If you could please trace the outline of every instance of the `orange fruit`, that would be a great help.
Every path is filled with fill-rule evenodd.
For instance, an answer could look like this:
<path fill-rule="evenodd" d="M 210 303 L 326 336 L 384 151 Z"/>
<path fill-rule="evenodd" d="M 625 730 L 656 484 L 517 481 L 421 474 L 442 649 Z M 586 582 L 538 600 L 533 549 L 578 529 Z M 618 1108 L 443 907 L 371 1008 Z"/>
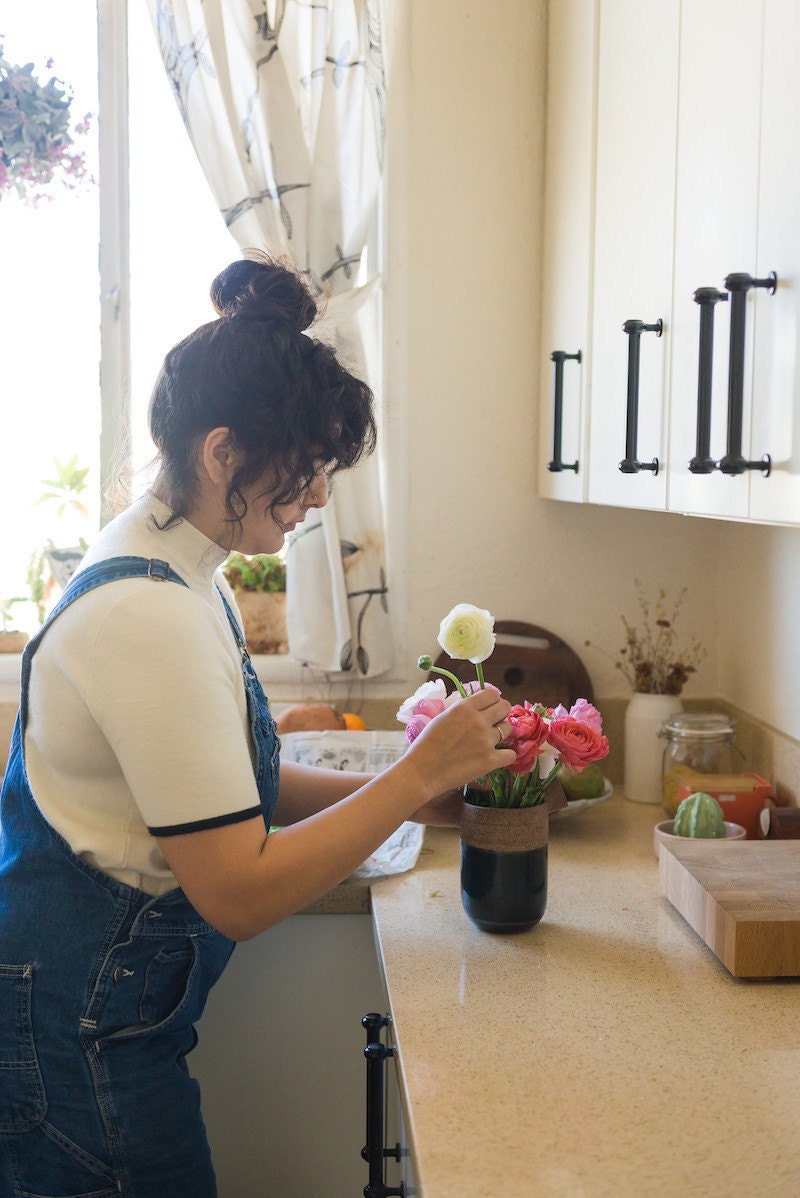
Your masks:
<path fill-rule="evenodd" d="M 343 713 L 343 718 L 345 722 L 345 728 L 349 730 L 356 730 L 363 731 L 367 730 L 367 726 L 361 717 L 356 714 L 348 712 Z"/>

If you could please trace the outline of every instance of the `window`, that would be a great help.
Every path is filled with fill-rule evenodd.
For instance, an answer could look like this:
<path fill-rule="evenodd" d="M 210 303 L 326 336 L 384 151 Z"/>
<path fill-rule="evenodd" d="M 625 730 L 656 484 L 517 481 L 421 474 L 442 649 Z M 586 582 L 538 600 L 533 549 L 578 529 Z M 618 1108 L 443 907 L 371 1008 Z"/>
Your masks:
<path fill-rule="evenodd" d="M 35 503 L 45 489 L 40 480 L 52 478 L 55 457 L 66 463 L 75 453 L 94 479 L 98 479 L 100 415 L 98 367 L 100 342 L 97 261 L 99 227 L 96 185 L 74 191 L 54 187 L 52 202 L 29 208 L 13 195 L 0 197 L 0 232 L 3 249 L 2 284 L 0 288 L 0 352 L 2 364 L 2 424 L 0 434 L 0 503 L 3 514 L 2 551 L 0 555 L 0 597 L 26 594 L 26 572 L 32 551 L 58 532 L 46 507 Z M 0 31 L 6 60 L 17 65 L 33 61 L 42 83 L 53 73 L 69 83 L 75 95 L 71 113 L 73 125 L 85 112 L 97 113 L 97 42 L 95 18 L 91 5 L 62 5 L 56 0 L 34 5 L 17 0 L 4 6 Z M 90 515 L 83 524 L 65 517 L 63 535 L 68 543 L 98 523 L 99 495 L 96 487 L 88 500 Z M 91 174 L 97 177 L 97 119 L 92 120 L 90 132 L 78 140 Z M 15 608 L 15 626 L 28 626 L 36 613 Z M 47 70 L 46 59 L 53 58 L 53 70 Z"/>
<path fill-rule="evenodd" d="M 240 252 L 225 226 L 188 139 L 164 69 L 145 0 L 97 0 L 96 4 L 65 5 L 62 0 L 6 0 L 0 30 L 6 58 L 13 62 L 34 61 L 46 79 L 45 60 L 74 93 L 73 116 L 94 113 L 89 133 L 81 140 L 95 184 L 73 193 L 54 187 L 52 201 L 32 210 L 13 197 L 0 198 L 0 230 L 4 253 L 0 308 L 4 424 L 0 439 L 0 498 L 6 518 L 0 563 L 0 598 L 25 595 L 30 558 L 50 540 L 60 546 L 89 541 L 112 509 L 105 496 L 122 468 L 134 495 L 145 488 L 153 452 L 145 419 L 150 392 L 165 352 L 191 329 L 214 316 L 207 293 L 213 276 Z M 89 513 L 58 515 L 56 503 L 37 504 L 57 461 L 88 469 L 84 498 Z M 376 378 L 381 360 L 379 295 L 359 315 Z M 300 667 L 285 659 L 263 660 L 262 676 L 292 685 L 305 677 Z M 31 603 L 14 606 L 15 626 L 34 632 L 39 619 Z M 369 253 L 379 259 L 379 239 L 375 230 Z"/>
<path fill-rule="evenodd" d="M 42 83 L 54 74 L 72 90 L 71 123 L 92 112 L 89 134 L 76 139 L 95 182 L 72 192 L 52 183 L 51 199 L 31 208 L 9 194 L 0 199 L 4 286 L 0 287 L 0 326 L 2 332 L 3 420 L 0 448 L 0 501 L 5 516 L 0 571 L 0 597 L 27 595 L 26 575 L 32 553 L 50 539 L 61 547 L 90 539 L 100 525 L 103 478 L 125 464 L 120 455 L 129 454 L 133 490 L 142 490 L 153 451 L 145 420 L 150 391 L 166 350 L 194 327 L 214 316 L 207 293 L 212 277 L 239 253 L 219 214 L 195 158 L 164 72 L 146 4 L 128 5 L 129 92 L 125 96 L 125 4 L 100 0 L 99 12 L 91 5 L 64 5 L 62 0 L 14 0 L 4 8 L 1 36 L 7 61 L 22 64 L 32 61 Z M 89 472 L 82 497 L 90 513 L 57 515 L 57 504 L 37 504 L 57 461 L 67 465 L 74 456 Z M 37 624 L 35 608 L 14 606 L 14 626 L 32 630 Z M 98 111 L 103 102 L 103 146 L 101 158 Z M 125 203 L 126 176 L 130 187 L 130 206 Z"/>

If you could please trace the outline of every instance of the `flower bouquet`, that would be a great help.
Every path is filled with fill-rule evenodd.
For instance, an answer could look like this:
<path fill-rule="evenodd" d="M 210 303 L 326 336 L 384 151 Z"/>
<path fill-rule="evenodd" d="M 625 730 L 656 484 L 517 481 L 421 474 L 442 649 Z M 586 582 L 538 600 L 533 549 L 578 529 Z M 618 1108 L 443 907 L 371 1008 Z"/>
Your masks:
<path fill-rule="evenodd" d="M 469 787 L 469 802 L 479 806 L 503 808 L 524 808 L 543 804 L 547 790 L 562 769 L 575 773 L 607 756 L 610 747 L 603 733 L 601 715 L 591 703 L 581 697 L 568 710 L 562 705 L 552 708 L 527 700 L 512 707 L 505 720 L 511 730 L 501 743 L 502 747 L 515 749 L 516 761 L 512 764 L 492 771 Z M 440 674 L 452 680 L 456 689 L 448 694 L 443 678 L 425 682 L 400 707 L 396 718 L 406 724 L 406 735 L 411 743 L 435 716 L 471 693 L 491 685 L 484 682 L 482 662 L 490 656 L 495 646 L 494 619 L 489 612 L 468 604 L 459 604 L 442 620 L 437 640 L 444 651 L 453 659 L 468 660 L 476 664 L 476 681 L 464 684 L 448 671 L 435 667 L 430 656 L 419 657 L 419 669 Z"/>
<path fill-rule="evenodd" d="M 602 734 L 600 713 L 587 701 L 581 698 L 567 711 L 562 705 L 552 708 L 527 701 L 512 706 L 502 723 L 511 730 L 496 746 L 513 749 L 517 758 L 511 765 L 498 767 L 465 787 L 460 831 L 461 851 L 461 897 L 464 910 L 479 930 L 496 933 L 516 933 L 528 930 L 540 921 L 546 908 L 549 813 L 567 804 L 560 786 L 555 794 L 547 791 L 562 769 L 578 772 L 608 754 L 608 742 Z M 406 737 L 412 742 L 433 718 L 474 691 L 486 687 L 482 666 L 495 647 L 494 620 L 488 611 L 460 603 L 441 623 L 437 642 L 452 659 L 470 661 L 476 665 L 476 680 L 464 684 L 449 671 L 435 667 L 430 656 L 419 657 L 418 667 L 450 678 L 457 688 L 449 695 L 442 677 L 426 682 L 398 709 L 397 718 L 406 724 Z"/>

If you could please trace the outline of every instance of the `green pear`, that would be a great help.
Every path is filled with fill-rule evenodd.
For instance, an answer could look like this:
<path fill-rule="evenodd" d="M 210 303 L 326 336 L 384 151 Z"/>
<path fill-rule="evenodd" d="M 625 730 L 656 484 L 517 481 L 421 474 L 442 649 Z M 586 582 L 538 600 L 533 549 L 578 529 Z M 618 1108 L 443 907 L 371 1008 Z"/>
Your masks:
<path fill-rule="evenodd" d="M 579 772 L 572 772 L 565 767 L 559 771 L 558 778 L 569 801 L 599 797 L 605 789 L 605 778 L 598 764 L 592 763 Z"/>

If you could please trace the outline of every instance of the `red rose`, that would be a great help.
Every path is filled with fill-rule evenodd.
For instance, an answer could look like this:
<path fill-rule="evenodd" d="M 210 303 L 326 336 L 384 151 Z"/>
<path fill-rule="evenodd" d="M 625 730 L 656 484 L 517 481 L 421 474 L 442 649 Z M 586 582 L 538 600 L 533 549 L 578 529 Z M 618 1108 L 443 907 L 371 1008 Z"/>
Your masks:
<path fill-rule="evenodd" d="M 590 764 L 607 756 L 609 751 L 609 745 L 606 737 L 601 734 L 588 724 L 570 717 L 553 720 L 549 728 L 547 740 L 567 768 L 574 771 L 580 771 Z"/>
<path fill-rule="evenodd" d="M 517 755 L 516 761 L 507 767 L 512 773 L 523 774 L 530 773 L 536 760 L 541 754 L 547 739 L 549 725 L 539 712 L 526 700 L 523 705 L 513 705 L 505 720 L 511 727 L 512 731 L 504 743 L 509 747 L 514 749 Z"/>

